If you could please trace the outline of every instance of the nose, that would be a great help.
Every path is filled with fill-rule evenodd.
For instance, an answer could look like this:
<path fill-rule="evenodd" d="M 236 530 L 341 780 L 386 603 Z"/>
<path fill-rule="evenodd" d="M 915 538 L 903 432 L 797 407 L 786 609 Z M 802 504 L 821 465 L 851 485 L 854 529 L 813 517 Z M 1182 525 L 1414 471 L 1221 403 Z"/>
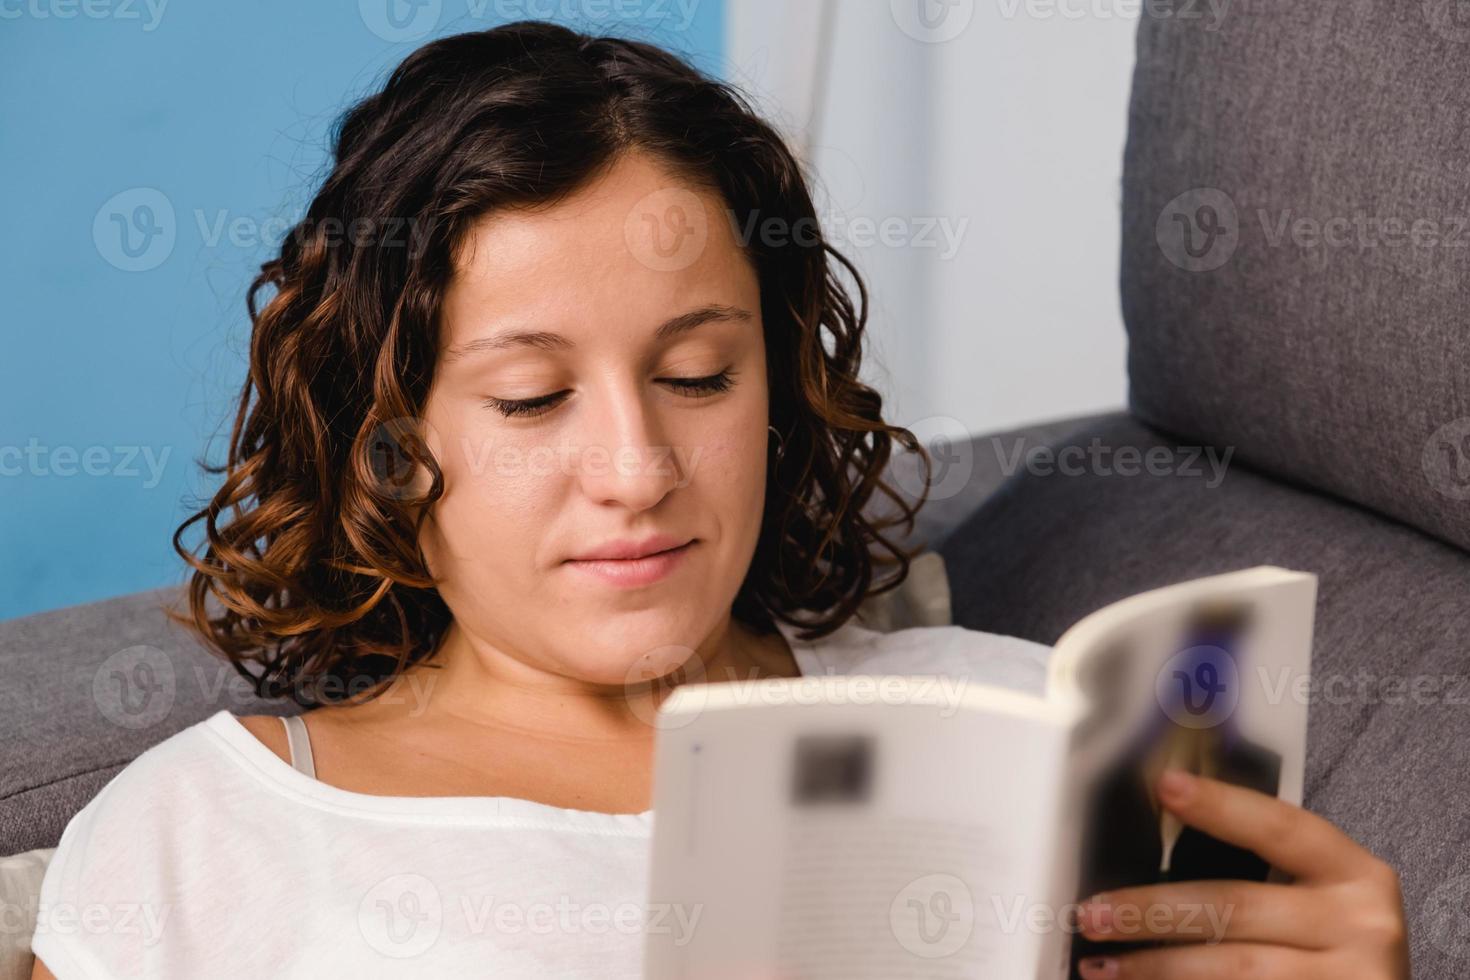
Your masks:
<path fill-rule="evenodd" d="M 652 401 L 657 396 L 643 393 L 630 386 L 604 396 L 601 404 L 590 406 L 585 417 L 589 420 L 577 467 L 577 477 L 584 494 L 596 503 L 622 506 L 636 513 L 656 507 L 683 480 L 679 455 L 668 442 L 667 426 Z"/>

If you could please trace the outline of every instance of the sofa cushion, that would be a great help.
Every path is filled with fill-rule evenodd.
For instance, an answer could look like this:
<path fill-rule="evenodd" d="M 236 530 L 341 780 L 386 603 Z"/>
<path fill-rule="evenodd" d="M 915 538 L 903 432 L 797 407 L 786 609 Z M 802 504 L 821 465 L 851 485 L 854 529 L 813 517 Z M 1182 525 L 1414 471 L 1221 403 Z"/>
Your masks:
<path fill-rule="evenodd" d="M 1313 672 L 1321 691 L 1310 706 L 1306 802 L 1400 870 L 1411 924 L 1416 977 L 1464 976 L 1470 966 L 1470 820 L 1466 820 L 1464 746 L 1470 745 L 1470 601 L 1470 555 L 1403 524 L 1386 521 L 1360 507 L 1276 482 L 1230 460 L 1223 470 L 1210 464 L 1209 455 L 1123 417 L 1092 426 L 1059 443 L 1050 459 L 1068 460 L 1066 473 L 1053 464 L 1023 467 L 942 543 L 955 624 L 1052 643 L 1081 616 L 1130 594 L 1188 579 L 1267 563 L 1312 572 L 1320 576 Z"/>
<path fill-rule="evenodd" d="M 163 615 L 165 606 L 182 598 L 179 589 L 163 589 L 0 622 L 0 672 L 6 679 L 0 690 L 0 856 L 56 845 L 68 820 L 131 760 L 151 746 L 226 706 L 237 714 L 295 714 L 296 706 L 255 698 L 246 681 Z"/>
<path fill-rule="evenodd" d="M 1135 415 L 1166 431 L 1235 449 L 1241 462 L 1360 503 L 1470 548 L 1470 329 L 1465 302 L 1470 282 L 1470 27 L 1462 0 L 1357 0 L 1329 3 L 1234 0 L 1216 17 L 1214 4 L 1195 4 L 1193 16 L 1141 17 L 1124 164 L 1121 297 L 1129 338 L 1130 399 Z"/>

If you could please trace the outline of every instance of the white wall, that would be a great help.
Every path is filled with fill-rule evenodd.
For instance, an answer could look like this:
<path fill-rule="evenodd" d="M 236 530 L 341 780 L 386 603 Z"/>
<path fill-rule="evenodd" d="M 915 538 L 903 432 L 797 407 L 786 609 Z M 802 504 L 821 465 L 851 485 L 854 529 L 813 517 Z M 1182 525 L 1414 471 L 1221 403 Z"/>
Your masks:
<path fill-rule="evenodd" d="M 867 378 L 885 394 L 893 418 L 929 438 L 941 431 L 983 432 L 1018 424 L 1120 407 L 1126 398 L 1125 342 L 1118 295 L 1120 177 L 1137 0 L 830 0 L 728 0 L 727 13 L 728 78 L 758 99 L 815 166 L 819 206 L 831 234 L 865 274 L 871 293 L 872 360 Z M 937 27 L 932 34 L 917 14 L 923 8 Z"/>

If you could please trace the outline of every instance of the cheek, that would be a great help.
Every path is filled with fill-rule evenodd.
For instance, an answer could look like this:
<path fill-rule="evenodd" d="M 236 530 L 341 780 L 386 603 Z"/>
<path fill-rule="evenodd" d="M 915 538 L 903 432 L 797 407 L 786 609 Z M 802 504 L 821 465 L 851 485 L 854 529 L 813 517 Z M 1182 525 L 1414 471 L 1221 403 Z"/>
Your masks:
<path fill-rule="evenodd" d="M 726 534 L 741 533 L 753 538 L 763 510 L 768 445 L 765 439 L 769 434 L 762 424 L 763 413 L 742 413 L 725 421 L 702 439 L 693 439 L 684 453 L 689 487 L 702 504 L 716 509 Z"/>
<path fill-rule="evenodd" d="M 474 420 L 460 420 L 458 425 L 440 424 L 440 446 L 436 452 L 444 477 L 444 494 L 435 506 L 434 521 L 438 531 L 436 549 L 462 574 L 480 579 L 520 574 L 534 562 L 541 529 L 547 525 L 558 478 L 555 462 L 475 427 Z M 452 567 L 445 567 L 445 574 L 457 574 Z"/>

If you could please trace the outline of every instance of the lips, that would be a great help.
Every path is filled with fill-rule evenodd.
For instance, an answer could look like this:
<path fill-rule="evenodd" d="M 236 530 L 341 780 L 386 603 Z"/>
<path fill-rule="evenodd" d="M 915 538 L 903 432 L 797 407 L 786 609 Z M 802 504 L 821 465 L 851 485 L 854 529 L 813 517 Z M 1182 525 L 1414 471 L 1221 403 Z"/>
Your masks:
<path fill-rule="evenodd" d="M 570 559 L 565 563 L 568 568 L 587 575 L 605 585 L 621 588 L 637 588 L 652 585 L 669 576 L 684 563 L 685 556 L 698 545 L 697 540 L 690 540 L 674 547 L 632 558 L 614 559 Z M 624 550 L 646 549 L 647 545 L 641 544 L 636 547 Z"/>
<path fill-rule="evenodd" d="M 691 538 L 661 534 L 636 540 L 630 539 L 621 539 L 607 542 L 583 553 L 575 555 L 566 560 L 580 562 L 637 560 L 675 549 L 691 542 Z"/>

